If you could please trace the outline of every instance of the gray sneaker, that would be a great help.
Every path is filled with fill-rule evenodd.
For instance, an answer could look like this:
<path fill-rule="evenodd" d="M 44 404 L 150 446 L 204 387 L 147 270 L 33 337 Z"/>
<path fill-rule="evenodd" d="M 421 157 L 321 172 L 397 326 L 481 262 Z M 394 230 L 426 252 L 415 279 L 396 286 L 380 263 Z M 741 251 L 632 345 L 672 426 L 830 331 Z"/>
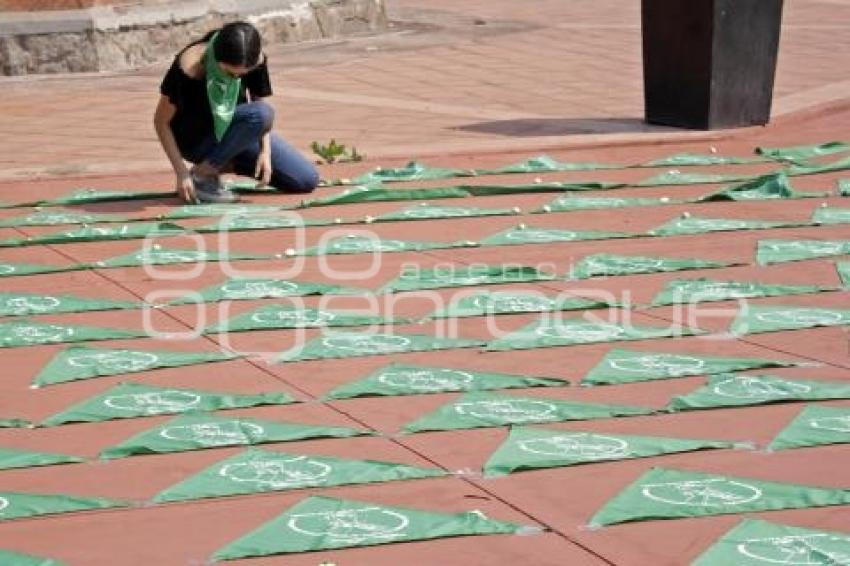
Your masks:
<path fill-rule="evenodd" d="M 238 201 L 240 197 L 222 185 L 218 176 L 202 176 L 192 173 L 192 179 L 195 190 L 195 194 L 199 202 L 204 203 L 233 203 Z"/>

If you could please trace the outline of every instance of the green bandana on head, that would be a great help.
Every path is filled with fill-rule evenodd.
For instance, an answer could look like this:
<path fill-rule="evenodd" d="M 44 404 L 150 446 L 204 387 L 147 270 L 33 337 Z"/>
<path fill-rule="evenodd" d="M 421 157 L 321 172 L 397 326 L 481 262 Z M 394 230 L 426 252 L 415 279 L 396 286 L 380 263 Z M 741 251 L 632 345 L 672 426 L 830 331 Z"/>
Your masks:
<path fill-rule="evenodd" d="M 220 141 L 226 132 L 232 120 L 238 100 L 241 87 L 241 79 L 230 75 L 221 69 L 215 56 L 214 48 L 220 32 L 216 32 L 210 39 L 204 56 L 206 75 L 206 88 L 212 114 L 216 139 Z"/>

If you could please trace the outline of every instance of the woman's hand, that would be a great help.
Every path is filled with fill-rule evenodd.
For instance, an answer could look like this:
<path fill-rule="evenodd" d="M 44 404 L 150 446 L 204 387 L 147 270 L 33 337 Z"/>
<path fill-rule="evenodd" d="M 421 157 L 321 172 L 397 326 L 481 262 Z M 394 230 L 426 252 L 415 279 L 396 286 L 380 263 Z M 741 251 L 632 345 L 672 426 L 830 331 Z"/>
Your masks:
<path fill-rule="evenodd" d="M 271 146 L 269 136 L 267 135 L 262 138 L 261 149 L 256 164 L 254 177 L 262 182 L 264 185 L 268 185 L 271 179 L 272 174 L 271 153 Z"/>
<path fill-rule="evenodd" d="M 189 204 L 197 204 L 198 202 L 195 192 L 195 190 L 191 175 L 189 171 L 177 173 L 176 180 L 176 190 L 180 198 L 185 202 Z"/>

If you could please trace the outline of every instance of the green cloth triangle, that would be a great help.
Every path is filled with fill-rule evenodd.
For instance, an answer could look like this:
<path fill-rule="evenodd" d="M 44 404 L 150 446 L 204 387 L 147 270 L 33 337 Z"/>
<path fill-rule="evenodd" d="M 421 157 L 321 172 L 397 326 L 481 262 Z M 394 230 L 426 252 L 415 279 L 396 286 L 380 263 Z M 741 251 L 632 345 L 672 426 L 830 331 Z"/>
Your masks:
<path fill-rule="evenodd" d="M 635 186 L 643 187 L 677 185 L 706 184 L 711 184 L 748 181 L 754 178 L 752 175 L 734 174 L 714 174 L 692 173 L 683 173 L 674 169 L 651 177 L 639 182 Z"/>
<path fill-rule="evenodd" d="M 321 295 L 346 295 L 361 294 L 366 292 L 362 290 L 334 285 L 290 280 L 275 279 L 231 278 L 220 284 L 213 285 L 202 290 L 171 302 L 172 305 L 217 302 L 229 300 L 244 300 Z"/>
<path fill-rule="evenodd" d="M 733 448 L 735 443 L 722 441 L 642 436 L 546 429 L 527 427 L 512 427 L 508 438 L 490 457 L 484 466 L 485 477 L 506 475 L 514 472 L 608 461 L 649 457 L 666 454 L 709 449 Z"/>
<path fill-rule="evenodd" d="M 142 337 L 148 335 L 144 332 L 74 325 L 64 325 L 35 322 L 16 318 L 13 322 L 0 322 L 0 348 L 7 348 L 57 343 L 80 342 Z"/>
<path fill-rule="evenodd" d="M 100 453 L 101 459 L 116 459 L 135 455 L 179 452 L 222 447 L 323 438 L 343 438 L 370 434 L 366 431 L 343 427 L 332 427 L 281 422 L 241 417 L 229 417 L 200 413 L 189 413 L 175 418 L 165 423 L 144 431 L 115 446 L 107 448 Z"/>
<path fill-rule="evenodd" d="M 442 199 L 447 198 L 460 198 L 470 196 L 469 192 L 461 187 L 424 188 L 420 189 L 390 189 L 377 185 L 373 186 L 359 186 L 349 187 L 339 193 L 326 197 L 304 201 L 301 207 L 312 207 L 359 203 Z"/>
<path fill-rule="evenodd" d="M 250 215 L 261 213 L 273 212 L 282 210 L 282 206 L 237 203 L 227 204 L 223 203 L 206 204 L 186 205 L 179 207 L 173 208 L 163 215 L 162 218 L 171 220 L 178 219 L 185 219 L 222 216 L 237 216 Z"/>
<path fill-rule="evenodd" d="M 599 181 L 571 181 L 569 182 L 558 182 L 523 184 L 493 185 L 465 185 L 461 187 L 471 196 L 487 196 L 517 194 L 555 193 L 574 191 L 586 191 L 615 189 L 625 187 L 625 183 L 619 183 Z"/>
<path fill-rule="evenodd" d="M 827 309 L 823 308 L 772 305 L 768 306 L 751 305 L 740 310 L 730 329 L 732 334 L 739 335 L 830 326 L 841 326 L 850 325 L 850 310 Z"/>
<path fill-rule="evenodd" d="M 827 143 L 794 146 L 782 147 L 757 147 L 755 151 L 758 154 L 774 160 L 796 162 L 826 155 L 830 155 L 843 152 L 850 151 L 850 145 L 841 141 L 825 142 Z"/>
<path fill-rule="evenodd" d="M 850 288 L 850 261 L 845 262 L 837 262 L 836 266 L 838 273 L 840 279 L 844 288 Z"/>
<path fill-rule="evenodd" d="M 140 350 L 94 348 L 86 346 L 74 346 L 57 353 L 35 378 L 33 382 L 36 386 L 42 386 L 79 380 L 141 372 L 161 368 L 169 368 L 231 360 L 239 357 L 232 354 L 217 352 L 144 351 Z"/>
<path fill-rule="evenodd" d="M 466 247 L 478 245 L 473 242 L 433 242 L 411 241 L 379 238 L 375 235 L 353 234 L 348 234 L 344 236 L 331 239 L 321 245 L 295 251 L 294 255 L 307 256 L 371 253 L 385 253 Z"/>
<path fill-rule="evenodd" d="M 836 566 L 847 563 L 845 558 L 850 555 L 850 534 L 795 527 L 753 519 L 743 519 L 736 527 L 729 531 L 693 562 L 691 566 L 768 566 L 778 564 L 820 566 Z"/>
<path fill-rule="evenodd" d="M 743 358 L 708 356 L 696 354 L 678 354 L 641 351 L 613 348 L 605 356 L 581 381 L 581 385 L 606 385 L 676 378 L 685 376 L 708 375 L 755 369 L 790 367 L 798 365 L 793 362 L 788 362 L 758 358 Z"/>
<path fill-rule="evenodd" d="M 840 196 L 850 196 L 850 179 L 840 179 L 836 181 L 836 187 L 838 192 Z"/>
<path fill-rule="evenodd" d="M 130 267 L 150 265 L 162 265 L 186 263 L 264 259 L 271 259 L 275 256 L 260 254 L 249 254 L 187 249 L 154 247 L 92 263 L 89 267 L 96 268 Z"/>
<path fill-rule="evenodd" d="M 720 262 L 690 258 L 675 258 L 615 255 L 602 253 L 586 256 L 572 266 L 568 279 L 584 279 L 602 276 L 615 276 L 679 271 L 728 267 L 734 265 L 733 263 Z"/>
<path fill-rule="evenodd" d="M 825 173 L 844 171 L 850 169 L 850 157 L 846 157 L 823 165 L 817 164 L 808 164 L 794 165 L 788 168 L 785 172 L 790 176 L 794 176 L 813 175 Z"/>
<path fill-rule="evenodd" d="M 119 507 L 128 507 L 129 503 L 112 499 L 81 497 L 57 494 L 38 494 L 4 491 L 0 491 L 0 521 L 51 514 L 68 513 L 78 511 Z"/>
<path fill-rule="evenodd" d="M 439 309 L 430 314 L 429 318 L 451 318 L 523 313 L 597 309 L 612 306 L 606 301 L 581 298 L 566 297 L 559 295 L 553 298 L 538 292 L 507 291 L 486 291 L 486 290 L 463 296 L 447 306 Z"/>
<path fill-rule="evenodd" d="M 69 205 L 130 200 L 137 200 L 156 199 L 165 197 L 170 198 L 174 196 L 175 193 L 146 191 L 134 191 L 104 190 L 89 188 L 80 188 L 64 196 L 54 199 L 40 201 L 36 204 L 44 206 L 63 205 Z"/>
<path fill-rule="evenodd" d="M 0 264 L 0 277 L 15 276 L 20 276 L 68 271 L 85 269 L 85 266 L 74 265 L 65 267 L 18 263 L 8 263 L 4 262 Z"/>
<path fill-rule="evenodd" d="M 334 224 L 335 222 L 327 220 L 308 219 L 290 214 L 270 213 L 268 214 L 259 214 L 228 216 L 214 223 L 205 225 L 197 228 L 197 232 L 235 232 L 261 230 L 271 230 L 289 228 L 295 228 L 307 226 L 321 226 Z"/>
<path fill-rule="evenodd" d="M 181 234 L 187 232 L 184 228 L 173 223 L 159 222 L 154 223 L 138 222 L 137 223 L 97 225 L 93 226 L 84 225 L 78 228 L 68 229 L 62 231 L 18 239 L 11 239 L 0 241 L 0 246 L 15 247 L 42 244 L 58 244 L 84 242 L 141 239 Z"/>
<path fill-rule="evenodd" d="M 0 448 L 0 470 L 31 467 L 84 462 L 83 458 L 61 454 L 37 452 L 5 448 Z"/>
<path fill-rule="evenodd" d="M 667 197 L 651 198 L 629 198 L 607 197 L 588 197 L 578 196 L 568 193 L 558 197 L 534 212 L 564 212 L 580 210 L 591 210 L 661 205 L 688 202 L 680 200 L 674 200 Z"/>
<path fill-rule="evenodd" d="M 514 332 L 489 342 L 486 346 L 486 351 L 502 351 L 576 345 L 583 344 L 662 338 L 700 334 L 703 331 L 677 327 L 654 327 L 631 324 L 621 325 L 604 321 L 588 321 L 581 318 L 570 319 L 558 317 L 546 316 Z"/>
<path fill-rule="evenodd" d="M 57 560 L 9 551 L 0 549 L 0 564 L 7 566 L 65 566 L 65 564 Z"/>
<path fill-rule="evenodd" d="M 469 266 L 454 266 L 420 269 L 422 268 L 405 269 L 398 278 L 391 281 L 382 288 L 382 292 L 396 292 L 484 285 L 504 284 L 554 280 L 555 276 L 537 268 L 529 266 L 509 265 L 485 265 L 478 264 Z"/>
<path fill-rule="evenodd" d="M 458 177 L 474 176 L 475 172 L 470 170 L 438 168 L 428 166 L 416 161 L 410 161 L 406 166 L 394 168 L 383 168 L 379 167 L 372 171 L 354 178 L 353 182 L 357 184 L 363 184 L 389 182 L 402 182 L 411 181 L 444 179 Z"/>
<path fill-rule="evenodd" d="M 724 281 L 701 278 L 702 279 L 676 279 L 667 282 L 664 288 L 652 301 L 653 306 L 715 301 L 723 301 L 733 299 L 780 296 L 816 293 L 835 290 L 834 288 L 804 285 L 789 285 L 767 284 L 756 282 L 732 281 Z"/>
<path fill-rule="evenodd" d="M 434 468 L 425 468 L 383 461 L 346 459 L 308 454 L 297 454 L 255 449 L 246 450 L 219 462 L 159 493 L 153 498 L 156 503 L 287 490 L 357 484 L 364 484 L 444 476 L 447 472 Z"/>
<path fill-rule="evenodd" d="M 324 399 L 345 399 L 361 397 L 413 395 L 465 391 L 482 391 L 515 388 L 548 387 L 561 387 L 569 385 L 569 381 L 561 379 L 476 371 L 398 363 L 393 363 L 379 369 L 362 379 L 335 388 L 326 395 Z"/>
<path fill-rule="evenodd" d="M 730 156 L 722 156 L 711 154 L 707 155 L 687 153 L 679 153 L 663 158 L 655 160 L 642 164 L 641 167 L 664 167 L 687 166 L 728 165 L 754 163 L 766 161 L 762 158 L 745 158 Z"/>
<path fill-rule="evenodd" d="M 850 240 L 758 240 L 756 260 L 761 265 L 819 258 L 850 254 Z"/>
<path fill-rule="evenodd" d="M 30 422 L 23 419 L 18 419 L 0 418 L 0 428 L 31 428 L 34 426 Z"/>
<path fill-rule="evenodd" d="M 119 301 L 104 299 L 95 299 L 65 295 L 48 295 L 28 293 L 8 292 L 0 292 L 0 316 L 25 316 L 42 314 L 65 313 L 143 308 L 144 304 L 139 302 Z"/>
<path fill-rule="evenodd" d="M 794 190 L 787 176 L 782 172 L 776 172 L 756 178 L 739 185 L 726 188 L 698 199 L 702 202 L 713 201 L 738 201 L 805 198 L 827 196 L 829 192 L 811 193 L 799 193 Z"/>
<path fill-rule="evenodd" d="M 850 384 L 817 380 L 797 380 L 765 375 L 718 374 L 709 376 L 707 384 L 685 395 L 673 397 L 664 410 L 671 412 L 728 407 L 748 406 L 782 402 L 837 399 L 850 399 Z"/>
<path fill-rule="evenodd" d="M 770 221 L 735 219 L 727 219 L 707 218 L 688 216 L 680 216 L 650 231 L 649 234 L 657 236 L 668 236 L 698 234 L 721 231 L 757 230 L 783 227 L 800 226 L 800 222 Z"/>
<path fill-rule="evenodd" d="M 834 224 L 850 224 L 850 208 L 820 207 L 814 210 L 812 218 L 812 223 L 817 224 L 825 224 L 829 225 Z"/>
<path fill-rule="evenodd" d="M 481 217 L 511 215 L 520 213 L 519 209 L 491 208 L 451 206 L 444 206 L 421 202 L 394 212 L 384 214 L 374 218 L 374 222 L 420 220 Z"/>
<path fill-rule="evenodd" d="M 205 334 L 236 332 L 255 330 L 331 327 L 346 327 L 410 323 L 405 319 L 393 319 L 378 315 L 365 314 L 354 311 L 338 311 L 310 308 L 299 308 L 293 305 L 285 304 L 272 304 L 263 306 L 218 323 L 203 330 Z"/>
<path fill-rule="evenodd" d="M 216 552 L 212 560 L 230 560 L 242 558 L 306 552 L 462 536 L 497 534 L 512 534 L 524 528 L 519 525 L 488 519 L 480 511 L 452 514 L 429 512 L 406 507 L 388 506 L 372 503 L 318 496 L 313 496 L 303 500 L 279 516 Z"/>
<path fill-rule="evenodd" d="M 283 353 L 277 361 L 286 362 L 357 357 L 450 349 L 467 348 L 483 346 L 486 342 L 479 340 L 453 339 L 440 338 L 428 335 L 389 333 L 334 331 L 309 341 L 302 347 Z"/>
<path fill-rule="evenodd" d="M 524 397 L 486 392 L 471 392 L 404 426 L 404 431 L 409 433 L 480 428 L 540 423 L 608 418 L 623 416 L 648 415 L 653 413 L 652 409 L 643 407 L 597 404 L 567 401 L 542 397 Z"/>
<path fill-rule="evenodd" d="M 672 519 L 786 509 L 794 509 L 846 504 L 850 503 L 850 490 L 822 488 L 796 484 L 762 481 L 754 479 L 662 468 L 652 468 L 611 500 L 592 517 L 590 527 L 636 521 L 663 519 Z"/>
<path fill-rule="evenodd" d="M 850 407 L 835 407 L 819 405 L 809 405 L 804 408 L 791 423 L 778 433 L 768 446 L 767 450 L 782 450 L 796 448 L 850 443 Z"/>
<path fill-rule="evenodd" d="M 476 169 L 477 175 L 494 175 L 570 171 L 598 170 L 611 169 L 621 169 L 626 167 L 623 165 L 592 162 L 561 162 L 547 155 L 540 155 L 520 162 L 494 169 Z"/>
<path fill-rule="evenodd" d="M 480 241 L 480 246 L 496 246 L 551 243 L 558 242 L 564 242 L 634 237 L 638 235 L 619 232 L 595 231 L 580 231 L 530 227 L 522 224 L 487 237 Z"/>
<path fill-rule="evenodd" d="M 100 422 L 110 420 L 183 413 L 195 411 L 212 411 L 268 405 L 282 405 L 296 402 L 292 397 L 284 393 L 263 393 L 250 395 L 219 393 L 189 389 L 158 387 L 135 383 L 121 383 L 94 397 L 87 399 L 45 419 L 40 426 L 56 426 L 69 423 L 84 422 Z"/>
<path fill-rule="evenodd" d="M 0 222 L 0 227 L 37 226 L 71 225 L 76 224 L 108 223 L 109 222 L 128 222 L 130 219 L 124 216 L 100 214 L 85 214 L 72 211 L 37 211 L 30 214 L 4 219 Z"/>

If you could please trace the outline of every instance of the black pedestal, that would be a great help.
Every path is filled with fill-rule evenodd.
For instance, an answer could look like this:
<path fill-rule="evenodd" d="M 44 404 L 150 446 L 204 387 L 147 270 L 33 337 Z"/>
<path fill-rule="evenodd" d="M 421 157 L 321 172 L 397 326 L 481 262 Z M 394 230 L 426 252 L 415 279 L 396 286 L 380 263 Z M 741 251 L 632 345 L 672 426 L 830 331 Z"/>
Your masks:
<path fill-rule="evenodd" d="M 686 128 L 712 129 L 766 124 L 769 120 L 783 4 L 783 0 L 642 0 L 642 20 L 645 108 L 646 122 Z"/>

